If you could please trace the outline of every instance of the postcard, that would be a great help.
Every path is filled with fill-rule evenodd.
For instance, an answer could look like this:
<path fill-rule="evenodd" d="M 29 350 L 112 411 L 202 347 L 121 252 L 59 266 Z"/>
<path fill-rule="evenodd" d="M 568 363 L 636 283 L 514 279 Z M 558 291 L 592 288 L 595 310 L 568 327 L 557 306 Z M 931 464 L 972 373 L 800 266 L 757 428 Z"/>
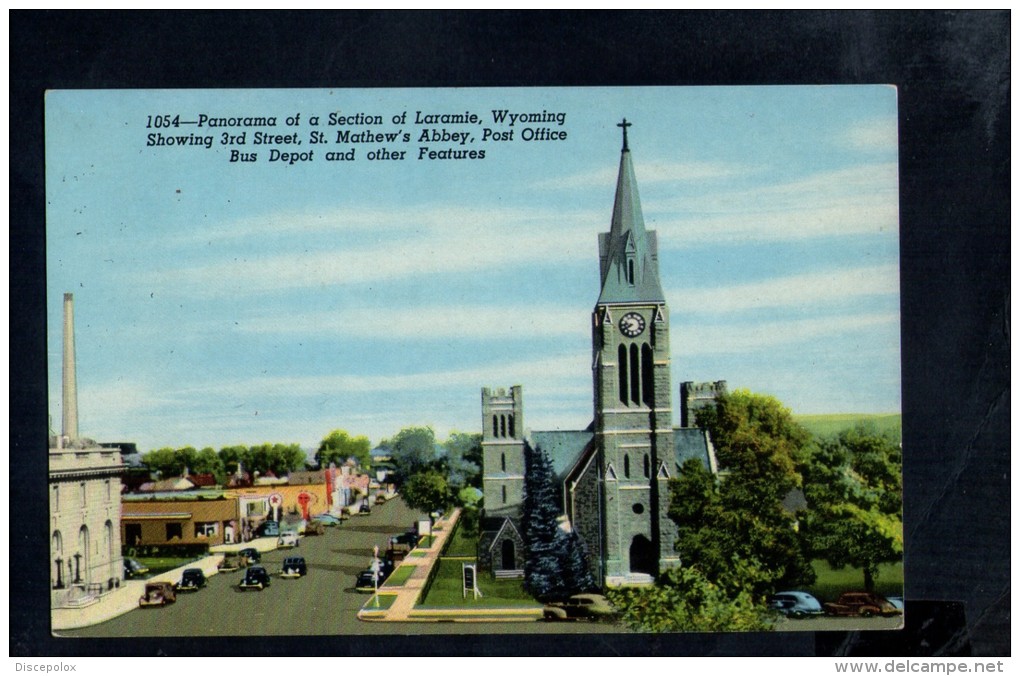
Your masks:
<path fill-rule="evenodd" d="M 902 450 L 900 440 L 899 208 L 896 88 L 877 86 L 826 86 L 371 89 L 53 90 L 45 103 L 51 618 L 55 637 L 147 637 L 890 630 L 903 626 Z"/>

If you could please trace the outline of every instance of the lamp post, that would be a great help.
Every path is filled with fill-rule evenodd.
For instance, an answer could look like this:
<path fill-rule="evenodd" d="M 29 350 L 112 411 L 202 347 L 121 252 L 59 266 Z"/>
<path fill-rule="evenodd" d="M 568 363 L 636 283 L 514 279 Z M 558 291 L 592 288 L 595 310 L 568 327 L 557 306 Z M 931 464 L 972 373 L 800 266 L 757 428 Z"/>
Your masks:
<path fill-rule="evenodd" d="M 374 588 L 375 588 L 374 597 L 374 602 L 375 608 L 379 606 L 378 590 L 379 584 L 380 568 L 381 570 L 380 562 L 378 555 L 379 548 L 377 544 L 373 548 L 373 557 L 370 568 L 373 572 Z"/>
<path fill-rule="evenodd" d="M 80 560 L 82 556 L 80 553 L 75 553 L 74 555 L 75 563 L 74 568 L 75 576 L 74 583 L 81 583 L 80 570 Z"/>

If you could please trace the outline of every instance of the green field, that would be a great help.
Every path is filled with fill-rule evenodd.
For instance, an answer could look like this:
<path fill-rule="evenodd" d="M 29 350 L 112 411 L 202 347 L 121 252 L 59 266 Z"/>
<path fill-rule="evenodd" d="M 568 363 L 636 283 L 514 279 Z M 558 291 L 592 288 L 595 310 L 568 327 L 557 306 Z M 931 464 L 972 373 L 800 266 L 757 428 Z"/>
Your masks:
<path fill-rule="evenodd" d="M 815 560 L 811 563 L 817 575 L 816 582 L 806 589 L 822 602 L 835 601 L 842 591 L 864 590 L 864 578 L 862 570 L 849 567 L 841 569 L 832 569 L 825 561 Z M 883 596 L 903 596 L 903 563 L 881 564 L 875 581 L 875 592 Z"/>
<path fill-rule="evenodd" d="M 412 565 L 401 565 L 385 581 L 386 586 L 402 586 L 410 577 L 416 569 L 416 566 Z"/>
<path fill-rule="evenodd" d="M 851 428 L 859 423 L 874 424 L 880 433 L 888 433 L 898 440 L 902 437 L 901 426 L 901 414 L 895 413 L 893 414 L 839 414 L 793 415 L 794 420 L 816 437 L 828 437 L 833 436 L 846 429 Z"/>

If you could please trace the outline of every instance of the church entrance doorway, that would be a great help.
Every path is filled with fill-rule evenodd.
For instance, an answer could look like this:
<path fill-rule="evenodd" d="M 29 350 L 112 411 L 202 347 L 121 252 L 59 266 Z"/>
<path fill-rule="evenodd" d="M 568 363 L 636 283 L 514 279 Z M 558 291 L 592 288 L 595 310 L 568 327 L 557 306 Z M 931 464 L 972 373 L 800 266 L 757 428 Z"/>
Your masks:
<path fill-rule="evenodd" d="M 641 573 L 655 576 L 656 572 L 657 557 L 651 542 L 648 538 L 643 535 L 639 534 L 633 538 L 630 548 L 629 556 L 631 573 Z"/>
<path fill-rule="evenodd" d="M 516 570 L 515 546 L 512 540 L 507 539 L 502 542 L 501 549 L 501 568 L 504 570 Z"/>

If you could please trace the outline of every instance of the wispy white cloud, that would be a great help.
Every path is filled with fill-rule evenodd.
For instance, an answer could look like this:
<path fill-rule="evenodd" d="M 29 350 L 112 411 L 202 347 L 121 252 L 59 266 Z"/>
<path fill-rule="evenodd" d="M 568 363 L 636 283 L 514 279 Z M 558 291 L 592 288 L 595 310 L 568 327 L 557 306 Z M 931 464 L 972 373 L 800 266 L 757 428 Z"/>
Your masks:
<path fill-rule="evenodd" d="M 899 295 L 899 273 L 897 264 L 888 264 L 808 273 L 777 278 L 759 282 L 712 288 L 674 289 L 667 293 L 667 297 L 684 299 L 684 307 L 699 314 L 732 312 L 750 309 L 775 308 L 800 308 L 841 302 L 854 297 L 882 295 Z"/>
<path fill-rule="evenodd" d="M 696 323 L 689 326 L 680 326 L 684 339 L 682 350 L 684 358 L 688 360 L 691 356 L 724 353 L 752 353 L 782 345 L 792 345 L 804 343 L 824 337 L 871 331 L 881 328 L 898 331 L 899 325 L 899 313 L 871 313 L 787 321 L 746 322 L 737 326 L 729 325 Z M 890 343 L 889 349 L 898 351 L 898 343 Z M 873 336 L 869 336 L 869 343 L 874 341 Z M 678 346 L 673 346 L 674 353 L 678 351 Z M 678 324 L 675 317 L 672 324 Z"/>
<path fill-rule="evenodd" d="M 658 238 L 667 246 L 688 246 L 693 244 L 768 241 L 790 241 L 822 237 L 868 234 L 898 234 L 898 192 L 896 164 L 880 164 L 819 173 L 793 181 L 734 191 L 717 191 L 696 196 L 645 203 L 646 220 L 665 233 Z"/>
<path fill-rule="evenodd" d="M 717 162 L 688 162 L 642 161 L 640 167 L 635 169 L 639 183 L 648 184 L 663 182 L 688 182 L 721 179 L 757 173 L 763 170 L 745 165 Z M 598 170 L 581 173 L 536 183 L 535 188 L 554 189 L 596 188 L 611 189 L 616 185 L 618 169 L 614 167 L 605 167 Z"/>
<path fill-rule="evenodd" d="M 897 148 L 898 140 L 898 129 L 896 117 L 884 117 L 862 121 L 850 127 L 842 138 L 836 139 L 841 145 L 855 150 L 888 152 L 893 151 Z"/>
<path fill-rule="evenodd" d="M 591 214 L 517 210 L 488 210 L 451 207 L 402 212 L 407 227 L 395 236 L 388 231 L 384 242 L 378 237 L 362 238 L 359 244 L 340 249 L 280 253 L 276 249 L 258 253 L 232 253 L 229 260 L 182 269 L 168 268 L 150 274 L 147 282 L 203 295 L 245 294 L 283 289 L 325 287 L 405 279 L 423 275 L 474 272 L 497 265 L 504 269 L 537 262 L 548 265 L 565 260 L 591 259 L 594 250 L 593 223 L 600 222 Z"/>
<path fill-rule="evenodd" d="M 520 340 L 558 336 L 583 340 L 588 334 L 588 312 L 585 308 L 540 304 L 502 304 L 497 307 L 489 305 L 442 305 L 393 308 L 362 307 L 345 310 L 342 314 L 331 312 L 276 314 L 239 321 L 236 328 L 244 333 L 332 336 L 356 335 L 365 338 L 429 340 L 455 338 Z"/>

